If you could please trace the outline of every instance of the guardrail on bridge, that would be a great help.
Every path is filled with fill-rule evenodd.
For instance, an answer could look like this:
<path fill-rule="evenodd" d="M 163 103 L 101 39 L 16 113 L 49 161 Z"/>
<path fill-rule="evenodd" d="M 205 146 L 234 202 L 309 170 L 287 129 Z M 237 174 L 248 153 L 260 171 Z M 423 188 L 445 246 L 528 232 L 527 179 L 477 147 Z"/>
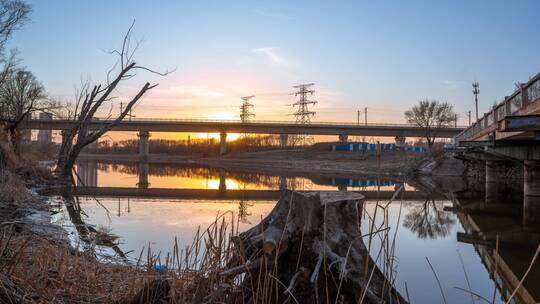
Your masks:
<path fill-rule="evenodd" d="M 492 109 L 476 122 L 456 136 L 454 137 L 454 141 L 457 146 L 460 142 L 476 138 L 480 135 L 484 135 L 485 132 L 496 130 L 500 121 L 504 119 L 506 116 L 515 115 L 525 115 L 530 108 L 536 108 L 540 109 L 540 72 L 515 91 L 510 96 L 506 96 L 502 102 L 492 108 Z"/>

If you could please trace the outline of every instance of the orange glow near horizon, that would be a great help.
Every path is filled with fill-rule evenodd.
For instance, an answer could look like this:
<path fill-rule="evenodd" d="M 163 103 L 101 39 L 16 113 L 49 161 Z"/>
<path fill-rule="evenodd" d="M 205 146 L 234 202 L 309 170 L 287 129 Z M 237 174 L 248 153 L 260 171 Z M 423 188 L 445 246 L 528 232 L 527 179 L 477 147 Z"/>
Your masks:
<path fill-rule="evenodd" d="M 218 133 L 194 133 L 195 138 L 203 138 L 214 139 L 218 141 L 220 140 L 220 134 Z M 227 133 L 227 137 L 226 140 L 229 141 L 233 141 L 238 139 L 241 135 L 242 134 L 234 133 Z"/>

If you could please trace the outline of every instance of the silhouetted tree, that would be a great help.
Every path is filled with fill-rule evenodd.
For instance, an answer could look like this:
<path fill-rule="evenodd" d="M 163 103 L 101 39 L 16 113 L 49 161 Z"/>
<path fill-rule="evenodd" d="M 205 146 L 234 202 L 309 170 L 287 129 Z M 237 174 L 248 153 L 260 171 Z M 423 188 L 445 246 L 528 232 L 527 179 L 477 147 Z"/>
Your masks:
<path fill-rule="evenodd" d="M 134 23 L 133 22 L 123 39 L 122 48 L 119 50 L 114 50 L 109 53 L 118 56 L 118 61 L 107 74 L 107 83 L 103 85 L 99 84 L 92 86 L 87 82 L 84 83 L 77 95 L 76 101 L 72 110 L 66 111 L 71 116 L 67 118 L 76 121 L 71 129 L 65 131 L 62 137 L 62 142 L 59 153 L 56 171 L 57 176 L 69 179 L 75 162 L 82 149 L 95 141 L 123 120 L 126 115 L 131 111 L 134 106 L 148 91 L 156 87 L 157 85 L 146 82 L 132 98 L 131 96 L 125 106 L 119 114 L 115 116 L 109 111 L 108 117 L 104 120 L 105 124 L 96 130 L 91 130 L 90 125 L 96 114 L 104 105 L 111 104 L 116 97 L 117 87 L 123 82 L 133 78 L 137 70 L 142 70 L 161 75 L 165 75 L 170 72 L 159 73 L 142 66 L 137 65 L 133 58 L 134 54 L 140 44 L 131 45 L 131 36 Z M 117 74 L 113 77 L 109 77 L 113 74 Z"/>
<path fill-rule="evenodd" d="M 453 111 L 453 107 L 448 103 L 435 100 L 429 100 L 421 100 L 418 105 L 405 112 L 405 117 L 408 123 L 417 125 L 425 130 L 425 137 L 429 147 L 431 147 L 435 139 L 437 130 L 438 128 L 450 126 L 456 121 L 456 115 Z"/>

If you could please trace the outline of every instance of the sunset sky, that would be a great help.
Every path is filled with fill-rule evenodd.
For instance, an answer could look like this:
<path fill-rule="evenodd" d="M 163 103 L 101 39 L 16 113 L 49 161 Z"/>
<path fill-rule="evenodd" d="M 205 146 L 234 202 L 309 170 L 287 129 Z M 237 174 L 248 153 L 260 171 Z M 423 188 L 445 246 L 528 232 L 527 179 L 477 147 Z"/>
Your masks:
<path fill-rule="evenodd" d="M 33 7 L 31 22 L 15 34 L 10 46 L 18 48 L 23 62 L 45 85 L 50 95 L 65 99 L 71 98 L 80 80 L 89 77 L 93 82 L 102 81 L 115 59 L 105 51 L 120 47 L 124 33 L 135 18 L 134 38 L 144 39 L 136 56 L 137 63 L 159 70 L 176 69 L 171 75 L 162 77 L 141 72 L 137 78 L 124 85 L 120 94 L 128 95 L 145 81 L 160 82 L 159 86 L 148 94 L 134 112 L 137 117 L 238 119 L 240 95 L 258 95 L 253 100 L 257 120 L 291 120 L 292 85 L 316 82 L 314 99 L 318 100 L 316 121 L 356 121 L 356 110 L 368 107 L 369 122 L 404 122 L 402 113 L 421 98 L 432 98 L 453 103 L 463 125 L 467 123 L 466 111 L 473 110 L 472 81 L 480 82 L 481 113 L 513 91 L 515 81 L 525 81 L 539 71 L 540 63 L 540 1 L 224 1 L 30 1 Z"/>

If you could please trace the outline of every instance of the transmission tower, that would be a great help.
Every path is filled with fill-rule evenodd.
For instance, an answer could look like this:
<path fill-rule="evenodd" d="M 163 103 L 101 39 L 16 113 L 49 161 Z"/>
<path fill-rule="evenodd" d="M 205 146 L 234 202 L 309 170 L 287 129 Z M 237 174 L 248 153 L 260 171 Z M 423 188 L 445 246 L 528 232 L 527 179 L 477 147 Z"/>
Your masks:
<path fill-rule="evenodd" d="M 294 115 L 297 124 L 311 124 L 311 119 L 317 112 L 309 110 L 309 105 L 315 105 L 318 101 L 310 100 L 308 99 L 308 95 L 313 95 L 315 91 L 308 88 L 313 87 L 314 83 L 307 84 L 303 84 L 292 87 L 299 90 L 293 93 L 292 93 L 295 97 L 299 97 L 297 101 L 291 105 L 297 110 L 291 115 Z M 304 135 L 297 135 L 296 138 L 298 142 L 305 145 L 313 142 L 313 137 Z"/>
<path fill-rule="evenodd" d="M 255 106 L 248 101 L 254 97 L 256 97 L 253 95 L 251 96 L 244 96 L 240 98 L 244 101 L 240 107 L 241 112 L 240 113 L 240 118 L 242 123 L 245 123 L 250 121 L 252 117 L 256 116 L 255 115 L 254 113 L 251 113 L 251 109 Z"/>

